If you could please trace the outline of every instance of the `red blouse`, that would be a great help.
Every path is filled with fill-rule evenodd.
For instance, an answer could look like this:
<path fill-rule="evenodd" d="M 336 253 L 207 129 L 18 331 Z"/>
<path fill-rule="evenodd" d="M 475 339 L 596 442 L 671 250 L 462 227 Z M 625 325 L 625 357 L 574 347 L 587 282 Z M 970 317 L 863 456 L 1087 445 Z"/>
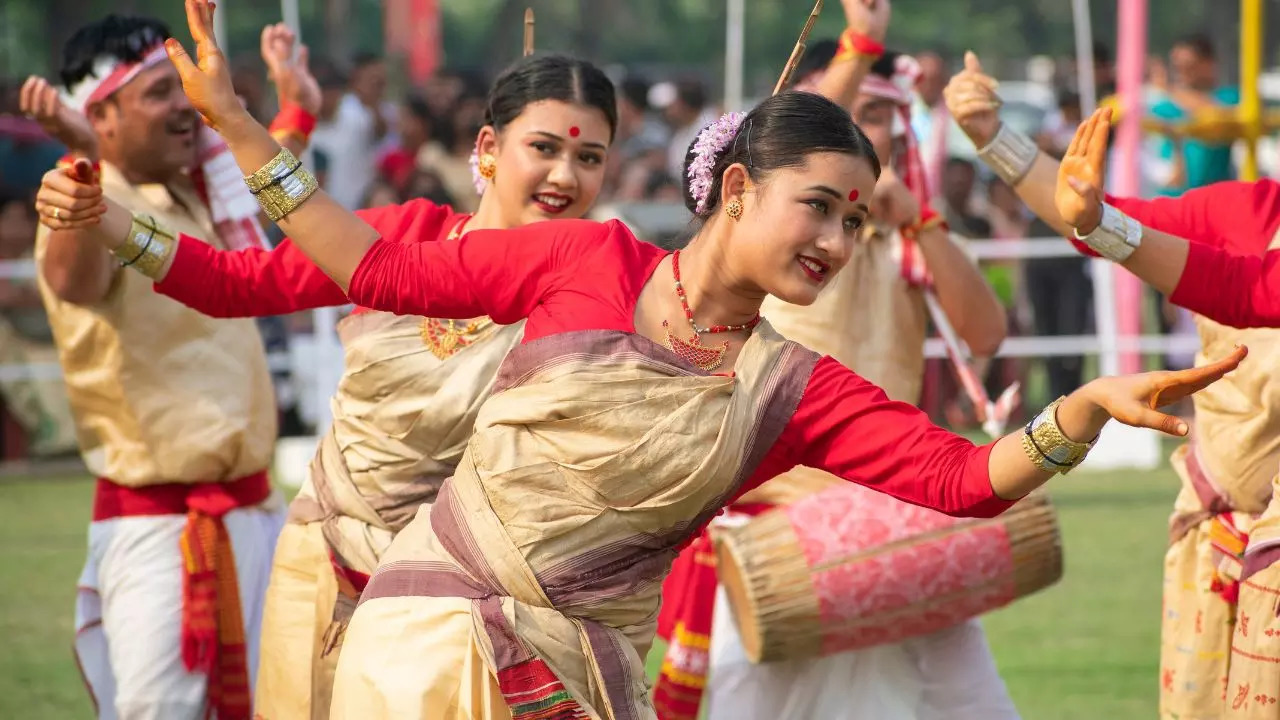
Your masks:
<path fill-rule="evenodd" d="M 339 287 L 288 239 L 271 250 L 256 248 L 233 252 L 221 250 L 193 238 L 180 236 L 173 263 L 165 279 L 154 286 L 157 291 L 212 317 L 254 317 L 284 314 L 322 307 L 345 305 L 350 301 Z M 403 243 L 442 240 L 464 216 L 447 207 L 419 199 L 401 204 L 355 212 L 382 235 Z"/>
<path fill-rule="evenodd" d="M 667 252 L 636 239 L 624 225 L 615 221 L 602 224 L 584 220 L 547 221 L 507 231 L 475 230 L 454 242 L 399 243 L 380 240 L 372 246 L 353 275 L 349 289 L 350 299 L 360 305 L 399 314 L 462 318 L 487 315 L 503 325 L 527 318 L 524 342 L 559 333 L 582 330 L 611 330 L 634 333 L 634 314 L 640 291 Z M 820 468 L 851 481 L 867 485 L 902 500 L 960 516 L 994 516 L 1014 504 L 993 495 L 987 465 L 992 445 L 977 447 L 965 439 L 935 426 L 915 406 L 889 400 L 883 391 L 827 356 L 818 361 L 794 415 L 741 493 L 799 464 Z"/>
<path fill-rule="evenodd" d="M 1267 250 L 1280 227 L 1280 183 L 1266 178 L 1257 182 L 1222 182 L 1192 190 L 1178 197 L 1147 200 L 1108 197 L 1107 201 L 1149 227 L 1188 240 L 1189 252 L 1184 271 L 1170 299 L 1173 303 L 1221 323 L 1237 327 L 1280 327 L 1280 252 Z M 1072 240 L 1079 250 L 1094 257 L 1098 255 L 1078 241 Z"/>

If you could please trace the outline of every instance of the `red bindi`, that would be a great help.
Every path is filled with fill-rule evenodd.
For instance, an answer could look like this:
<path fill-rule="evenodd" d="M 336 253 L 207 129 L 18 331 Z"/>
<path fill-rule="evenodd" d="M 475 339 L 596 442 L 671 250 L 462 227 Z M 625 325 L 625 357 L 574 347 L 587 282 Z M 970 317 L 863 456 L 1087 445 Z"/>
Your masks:
<path fill-rule="evenodd" d="M 849 201 L 856 201 L 859 197 L 859 193 L 857 189 L 850 190 L 848 197 Z"/>
<path fill-rule="evenodd" d="M 571 126 L 569 130 L 569 136 L 575 138 L 580 135 L 580 131 L 579 127 L 575 126 Z"/>

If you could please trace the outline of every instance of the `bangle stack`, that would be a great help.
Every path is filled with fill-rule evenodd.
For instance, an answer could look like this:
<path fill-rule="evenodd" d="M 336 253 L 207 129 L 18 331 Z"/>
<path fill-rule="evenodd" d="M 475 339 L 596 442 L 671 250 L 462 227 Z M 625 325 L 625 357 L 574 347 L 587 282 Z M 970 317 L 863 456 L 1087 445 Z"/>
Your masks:
<path fill-rule="evenodd" d="M 1101 220 L 1097 228 L 1083 236 L 1077 230 L 1074 234 L 1076 238 L 1108 260 L 1118 263 L 1124 263 L 1141 244 L 1144 227 L 1139 222 L 1108 203 L 1103 203 Z"/>
<path fill-rule="evenodd" d="M 173 233 L 159 225 L 152 216 L 133 213 L 129 233 L 124 244 L 113 250 L 114 254 L 121 262 L 121 267 L 130 267 L 146 276 L 156 280 L 176 247 L 176 241 Z"/>
<path fill-rule="evenodd" d="M 1022 447 L 1028 459 L 1041 470 L 1057 474 L 1065 474 L 1083 462 L 1096 440 L 1086 443 L 1076 442 L 1066 437 L 1061 430 L 1056 419 L 1056 411 L 1065 398 L 1060 397 L 1048 406 L 1027 424 L 1022 439 Z"/>
<path fill-rule="evenodd" d="M 289 150 L 283 148 L 272 160 L 251 175 L 244 178 L 246 184 L 272 222 L 278 222 L 297 209 L 319 189 L 318 183 Z"/>

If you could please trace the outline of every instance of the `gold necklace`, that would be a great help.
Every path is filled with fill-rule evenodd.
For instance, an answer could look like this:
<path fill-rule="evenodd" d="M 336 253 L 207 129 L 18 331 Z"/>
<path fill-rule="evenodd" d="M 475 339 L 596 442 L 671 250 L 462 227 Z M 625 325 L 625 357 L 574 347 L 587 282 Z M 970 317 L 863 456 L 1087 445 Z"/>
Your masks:
<path fill-rule="evenodd" d="M 486 317 L 469 321 L 465 326 L 459 327 L 457 321 L 450 319 L 424 318 L 420 326 L 420 334 L 424 342 L 436 357 L 443 360 L 481 339 L 482 334 L 493 325 L 492 320 Z"/>

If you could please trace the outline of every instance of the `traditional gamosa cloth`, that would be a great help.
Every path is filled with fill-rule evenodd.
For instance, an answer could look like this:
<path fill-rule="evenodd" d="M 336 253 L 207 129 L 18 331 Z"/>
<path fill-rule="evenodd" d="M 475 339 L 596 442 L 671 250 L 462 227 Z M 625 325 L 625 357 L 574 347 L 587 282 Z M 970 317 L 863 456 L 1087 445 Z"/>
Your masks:
<path fill-rule="evenodd" d="M 658 631 L 669 643 L 655 691 L 655 705 L 662 720 L 695 720 L 706 688 L 709 719 L 824 718 L 835 720 L 916 720 L 950 718 L 996 720 L 1018 716 L 997 672 L 980 625 L 975 621 L 908 641 L 804 660 L 754 664 L 748 659 L 723 590 L 718 587 L 711 537 L 705 532 L 680 554 L 665 584 Z M 921 388 L 928 317 L 922 290 L 930 276 L 912 234 L 866 227 L 847 266 L 831 279 L 812 306 L 797 306 L 769 297 L 761 311 L 786 338 L 831 356 L 885 390 L 890 399 L 917 403 Z M 843 480 L 813 468 L 796 468 L 742 497 L 719 522 L 740 523 L 771 508 L 786 505 Z M 859 91 L 896 102 L 904 114 L 894 126 L 905 149 L 898 158 L 900 178 L 918 195 L 930 220 L 922 166 L 907 116 L 910 95 L 891 81 L 871 73 Z"/>
<path fill-rule="evenodd" d="M 443 480 L 453 473 L 501 361 L 519 339 L 522 323 L 500 326 L 485 318 L 458 322 L 359 309 L 339 323 L 338 332 L 345 349 L 345 371 L 331 404 L 333 424 L 321 439 L 310 473 L 289 511 L 289 520 L 277 546 L 264 613 L 262 662 L 255 694 L 255 712 L 267 720 L 328 717 L 333 677 L 348 619 L 369 578 L 395 534 L 411 520 L 420 505 L 432 503 Z M 262 316 L 349 303 L 346 295 L 287 239 L 272 251 L 223 252 L 182 237 L 170 272 L 155 289 L 212 316 Z M 453 241 L 469 217 L 421 199 L 357 213 L 386 236 L 408 242 Z"/>
<path fill-rule="evenodd" d="M 957 515 L 993 516 L 1013 505 L 993 495 L 987 470 L 990 446 L 980 447 L 934 426 L 915 407 L 887 400 L 882 391 L 837 363 L 782 339 L 763 322 L 741 350 L 733 375 L 708 375 L 633 330 L 639 292 L 667 254 L 638 240 L 620 222 L 550 221 L 511 230 L 470 232 L 456 242 L 374 243 L 352 278 L 348 295 L 359 304 L 402 315 L 489 317 L 503 324 L 527 318 L 523 342 L 507 356 L 455 474 L 394 540 L 367 586 L 348 628 L 334 686 L 333 717 L 654 717 L 641 662 L 653 636 L 662 581 L 678 548 L 736 495 L 802 462 L 901 498 Z"/>
<path fill-rule="evenodd" d="M 1177 449 L 1170 460 L 1183 482 L 1170 523 L 1170 544 L 1165 563 L 1161 665 L 1161 716 L 1165 718 L 1275 718 L 1280 715 L 1280 623 L 1276 614 L 1280 597 L 1280 566 L 1275 566 L 1274 547 L 1280 544 L 1280 502 L 1273 487 L 1280 460 L 1280 385 L 1272 374 L 1280 355 L 1280 330 L 1232 328 L 1214 321 L 1256 325 L 1230 304 L 1229 282 L 1248 283 L 1222 272 L 1225 251 L 1257 259 L 1276 247 L 1280 233 L 1280 184 L 1266 180 L 1258 183 L 1221 183 L 1194 190 L 1179 197 L 1146 201 L 1108 197 L 1109 202 L 1149 227 L 1192 241 L 1186 269 L 1170 301 L 1194 311 L 1202 346 L 1196 364 L 1227 354 L 1238 344 L 1248 345 L 1251 360 L 1196 396 L 1193 441 Z"/>

